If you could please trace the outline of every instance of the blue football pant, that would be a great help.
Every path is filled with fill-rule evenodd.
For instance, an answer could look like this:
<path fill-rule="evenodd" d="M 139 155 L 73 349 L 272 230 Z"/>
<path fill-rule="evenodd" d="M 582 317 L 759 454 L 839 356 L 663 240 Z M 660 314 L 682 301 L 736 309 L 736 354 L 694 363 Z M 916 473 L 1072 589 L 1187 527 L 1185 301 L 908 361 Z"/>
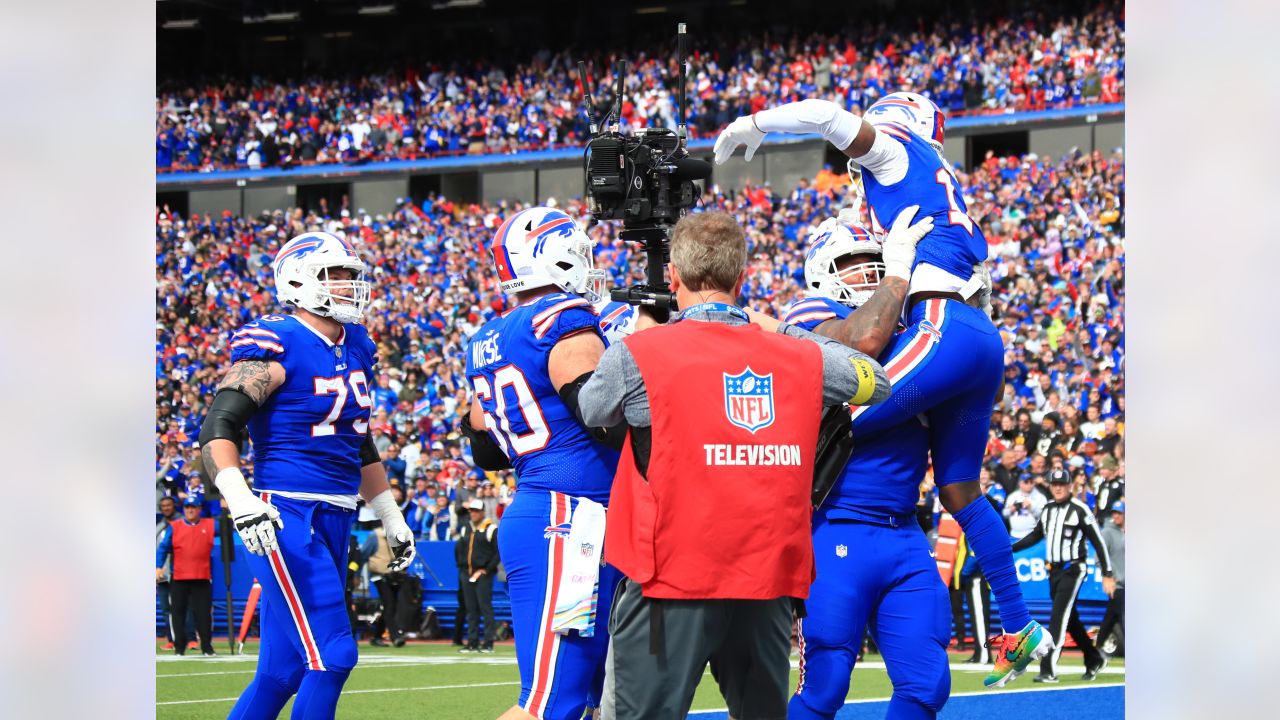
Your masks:
<path fill-rule="evenodd" d="M 275 718 L 291 696 L 297 695 L 291 715 L 294 720 L 333 719 L 342 687 L 357 661 L 357 650 L 345 604 L 346 570 L 349 538 L 356 513 L 323 502 L 295 500 L 263 493 L 263 498 L 279 510 L 284 527 L 276 532 L 280 548 L 267 557 L 248 554 L 249 563 L 262 588 L 260 653 L 256 675 L 232 710 L 228 718 L 254 720 Z"/>
<path fill-rule="evenodd" d="M 581 637 L 576 630 L 562 635 L 551 630 L 558 568 L 576 498 L 566 494 L 532 489 L 517 491 L 513 502 L 504 513 L 498 536 L 499 551 L 506 568 L 521 685 L 518 706 L 535 717 L 550 720 L 579 720 L 587 708 L 599 707 L 603 687 L 608 638 L 608 615 L 621 574 L 611 565 L 601 566 L 595 630 L 592 637 Z"/>
<path fill-rule="evenodd" d="M 986 447 L 991 414 L 1003 376 L 1003 348 L 998 331 L 982 311 L 958 301 L 936 298 L 917 303 L 911 310 L 911 325 L 892 340 L 879 357 L 894 388 L 891 397 L 882 403 L 853 409 L 855 439 L 887 430 L 924 414 L 930 431 L 930 447 L 936 485 L 977 480 Z"/>
<path fill-rule="evenodd" d="M 853 410 L 855 439 L 890 429 L 922 414 L 930 432 L 930 455 L 937 486 L 977 481 L 987 443 L 992 410 L 1003 375 L 1003 347 L 998 331 L 982 311 L 955 300 L 935 298 L 919 302 L 911 310 L 911 325 L 893 339 L 880 358 L 894 389 L 890 399 L 877 405 L 860 407 Z M 986 503 L 975 500 L 969 507 L 954 514 L 978 555 L 1001 610 L 1002 623 L 1006 632 L 1019 632 L 1030 619 L 1016 576 L 1006 531 L 999 515 Z"/>
<path fill-rule="evenodd" d="M 817 575 L 806 604 L 807 616 L 799 623 L 800 680 L 788 708 L 788 718 L 832 718 L 843 705 L 849 690 L 850 677 L 868 624 L 885 661 L 893 687 L 887 718 L 934 718 L 950 694 L 950 675 L 946 650 L 950 637 L 950 608 L 948 590 L 943 584 L 926 538 L 918 526 L 891 527 L 852 521 L 828 522 L 820 511 L 815 517 L 814 542 Z"/>

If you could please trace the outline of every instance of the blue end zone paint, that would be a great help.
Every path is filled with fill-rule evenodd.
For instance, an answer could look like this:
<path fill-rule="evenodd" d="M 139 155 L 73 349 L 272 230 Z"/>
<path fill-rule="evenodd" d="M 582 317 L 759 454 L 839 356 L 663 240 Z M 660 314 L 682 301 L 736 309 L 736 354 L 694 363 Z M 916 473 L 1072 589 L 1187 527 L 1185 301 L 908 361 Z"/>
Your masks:
<path fill-rule="evenodd" d="M 1072 720 L 1123 720 L 1125 713 L 1123 684 L 1099 687 L 1093 686 L 1065 688 L 1051 690 L 1025 689 L 959 694 L 951 697 L 939 716 L 946 720 L 989 720 L 994 717 L 1068 718 Z M 888 707 L 888 700 L 872 701 L 856 701 L 847 703 L 836 715 L 837 720 L 883 720 Z M 689 717 L 701 720 L 728 720 L 726 711 L 690 712 Z"/>

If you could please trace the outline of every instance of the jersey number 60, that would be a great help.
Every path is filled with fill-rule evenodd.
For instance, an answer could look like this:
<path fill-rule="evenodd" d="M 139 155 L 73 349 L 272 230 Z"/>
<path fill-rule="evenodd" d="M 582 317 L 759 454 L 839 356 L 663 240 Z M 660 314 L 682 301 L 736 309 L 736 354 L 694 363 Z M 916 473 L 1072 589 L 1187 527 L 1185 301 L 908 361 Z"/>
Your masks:
<path fill-rule="evenodd" d="M 532 390 L 522 372 L 515 365 L 507 365 L 494 372 L 494 387 L 483 375 L 472 378 L 474 389 L 483 406 L 492 400 L 495 406 L 494 413 L 484 410 L 486 428 L 493 432 L 504 451 L 510 458 L 546 448 L 549 440 L 550 431 Z M 518 413 L 528 430 L 522 434 L 512 430 L 511 413 Z M 513 389 L 518 404 L 509 407 L 504 389 L 509 387 Z"/>

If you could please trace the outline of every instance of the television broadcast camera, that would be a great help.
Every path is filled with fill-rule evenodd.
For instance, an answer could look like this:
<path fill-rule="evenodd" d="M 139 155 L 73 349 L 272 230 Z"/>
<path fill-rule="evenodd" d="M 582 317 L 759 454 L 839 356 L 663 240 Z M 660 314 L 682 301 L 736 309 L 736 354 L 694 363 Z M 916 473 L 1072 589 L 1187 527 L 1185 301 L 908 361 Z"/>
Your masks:
<path fill-rule="evenodd" d="M 622 221 L 621 239 L 640 244 L 646 255 L 646 283 L 611 290 L 612 300 L 650 307 L 661 322 L 676 307 L 675 297 L 664 277 L 664 268 L 669 259 L 669 233 L 671 228 L 699 199 L 699 190 L 693 181 L 710 178 L 712 168 L 709 162 L 688 157 L 686 124 L 684 118 L 687 51 L 686 24 L 680 23 L 676 34 L 680 70 L 677 110 L 677 129 L 647 128 L 625 137 L 619 128 L 627 64 L 622 62 L 617 70 L 616 89 L 613 97 L 605 103 L 608 110 L 601 122 L 597 122 L 585 64 L 579 61 L 578 69 L 592 137 L 584 153 L 585 190 L 594 224 L 602 220 Z"/>

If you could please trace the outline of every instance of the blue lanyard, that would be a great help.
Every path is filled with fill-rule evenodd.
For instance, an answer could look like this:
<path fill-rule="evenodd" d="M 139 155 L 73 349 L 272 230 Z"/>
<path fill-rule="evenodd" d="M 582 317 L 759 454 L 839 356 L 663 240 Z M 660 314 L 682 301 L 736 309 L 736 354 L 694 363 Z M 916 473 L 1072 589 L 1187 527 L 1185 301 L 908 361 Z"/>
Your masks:
<path fill-rule="evenodd" d="M 743 321 L 749 323 L 750 319 L 744 310 L 736 306 L 717 302 L 706 302 L 690 307 L 682 311 L 679 318 L 682 320 L 696 313 L 708 313 L 717 312 L 726 313 Z"/>

